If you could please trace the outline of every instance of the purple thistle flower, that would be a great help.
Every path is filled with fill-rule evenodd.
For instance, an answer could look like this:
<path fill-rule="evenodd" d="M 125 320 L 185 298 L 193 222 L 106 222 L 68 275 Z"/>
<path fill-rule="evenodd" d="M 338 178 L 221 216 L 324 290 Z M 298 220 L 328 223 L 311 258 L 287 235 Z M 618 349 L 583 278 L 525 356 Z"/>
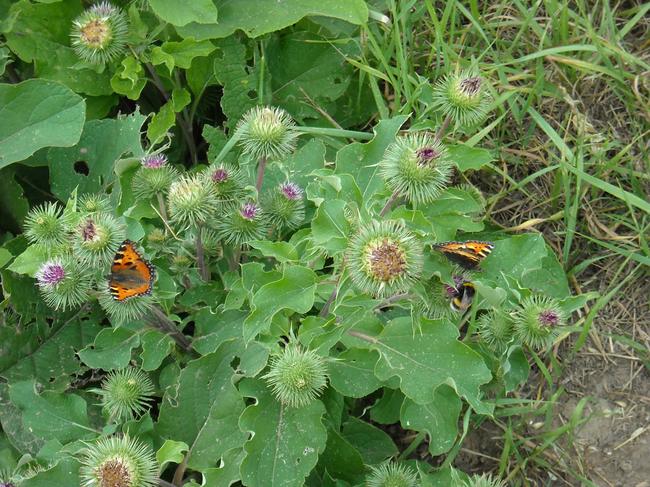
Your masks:
<path fill-rule="evenodd" d="M 148 155 L 142 158 L 141 161 L 142 166 L 148 169 L 157 169 L 162 167 L 167 164 L 167 159 L 166 155 L 161 153 L 155 154 Z"/>
<path fill-rule="evenodd" d="M 228 180 L 230 176 L 226 168 L 222 167 L 220 167 L 213 172 L 211 176 L 213 182 L 218 183 L 222 183 Z"/>
<path fill-rule="evenodd" d="M 303 191 L 298 185 L 292 182 L 287 182 L 280 185 L 280 189 L 286 198 L 290 200 L 297 200 L 302 197 Z"/>
<path fill-rule="evenodd" d="M 539 313 L 538 319 L 541 326 L 550 327 L 557 326 L 559 322 L 560 318 L 557 313 L 553 310 L 544 310 Z"/>
<path fill-rule="evenodd" d="M 440 157 L 440 152 L 435 149 L 431 147 L 424 147 L 417 150 L 416 154 L 418 158 L 418 164 L 422 166 L 426 165 L 434 159 Z"/>
<path fill-rule="evenodd" d="M 261 209 L 254 203 L 250 202 L 245 204 L 244 204 L 240 211 L 241 216 L 247 220 L 251 220 L 255 219 Z"/>
<path fill-rule="evenodd" d="M 60 261 L 48 261 L 40 268 L 36 275 L 39 286 L 54 286 L 60 283 L 65 277 L 65 270 Z"/>

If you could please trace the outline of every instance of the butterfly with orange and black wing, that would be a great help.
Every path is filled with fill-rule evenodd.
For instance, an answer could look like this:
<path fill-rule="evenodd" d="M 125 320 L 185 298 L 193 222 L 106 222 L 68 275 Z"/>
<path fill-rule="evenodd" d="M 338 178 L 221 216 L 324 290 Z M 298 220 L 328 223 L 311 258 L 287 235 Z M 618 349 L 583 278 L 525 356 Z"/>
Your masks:
<path fill-rule="evenodd" d="M 490 254 L 494 247 L 492 243 L 488 242 L 471 240 L 473 241 L 460 242 L 454 241 L 433 244 L 432 248 L 441 252 L 450 260 L 469 270 L 476 268 L 482 260 Z"/>
<path fill-rule="evenodd" d="M 152 289 L 155 276 L 155 267 L 143 258 L 136 249 L 134 243 L 129 240 L 125 240 L 120 246 L 116 253 L 111 266 L 111 272 L 108 278 L 109 290 L 113 298 L 118 301 L 123 301 L 130 298 L 150 294 Z"/>

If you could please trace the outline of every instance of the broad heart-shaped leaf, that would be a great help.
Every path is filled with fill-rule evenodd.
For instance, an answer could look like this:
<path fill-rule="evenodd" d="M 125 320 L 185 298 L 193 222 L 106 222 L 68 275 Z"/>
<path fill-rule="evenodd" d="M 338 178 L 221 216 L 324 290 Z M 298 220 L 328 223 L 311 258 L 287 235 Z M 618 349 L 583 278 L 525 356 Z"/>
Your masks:
<path fill-rule="evenodd" d="M 209 41 L 202 41 L 198 42 L 192 39 L 185 39 L 180 42 L 167 41 L 160 46 L 153 47 L 152 52 L 152 62 L 154 65 L 165 64 L 171 74 L 174 66 L 186 69 L 190 68 L 193 58 L 208 56 L 211 52 L 215 50 L 215 46 Z"/>
<path fill-rule="evenodd" d="M 150 6 L 156 15 L 157 15 L 163 20 L 176 26 L 183 26 L 192 22 L 201 24 L 210 23 L 216 23 L 218 20 L 218 11 L 212 0 L 193 0 L 189 2 L 178 2 L 178 0 L 147 0 Z"/>
<path fill-rule="evenodd" d="M 132 350 L 140 345 L 140 335 L 122 327 L 118 328 L 106 328 L 97 334 L 94 343 L 79 351 L 78 355 L 85 364 L 92 368 L 97 369 L 110 370 L 123 368 L 127 366 L 131 358 Z"/>
<path fill-rule="evenodd" d="M 245 406 L 242 398 L 232 382 L 234 372 L 230 365 L 235 355 L 233 347 L 226 343 L 214 352 L 191 362 L 182 370 L 177 383 L 173 388 L 167 390 L 163 399 L 156 431 L 162 437 L 188 443 L 187 464 L 190 468 L 199 469 L 215 467 L 223 454 L 232 448 L 241 447 L 246 436 L 238 428 L 237 421 Z"/>
<path fill-rule="evenodd" d="M 49 326 L 41 326 L 36 322 L 31 323 L 29 327 L 20 335 L 24 336 L 33 333 L 30 340 L 26 342 L 18 341 L 12 343 L 14 339 L 3 336 L 3 331 L 0 331 L 0 348 L 11 346 L 11 350 L 3 350 L 3 358 L 10 357 L 15 354 L 15 361 L 11 365 L 0 370 L 0 375 L 11 383 L 21 381 L 33 379 L 53 390 L 63 392 L 70 384 L 70 376 L 81 369 L 76 355 L 77 351 L 93 341 L 100 328 L 98 324 L 98 317 L 95 312 L 86 319 L 72 319 L 65 317 Z"/>
<path fill-rule="evenodd" d="M 40 473 L 35 477 L 21 482 L 21 487 L 41 487 L 64 486 L 71 486 L 79 484 L 79 472 L 80 464 L 76 459 L 68 457 L 60 459 L 54 467 Z"/>
<path fill-rule="evenodd" d="M 21 410 L 23 424 L 37 436 L 50 439 L 54 438 L 63 444 L 80 439 L 88 439 L 97 435 L 98 431 L 91 428 L 88 421 L 87 406 L 86 401 L 77 395 L 69 393 L 63 394 L 47 391 L 39 395 L 35 381 L 23 381 L 9 385 L 9 395 L 13 403 Z"/>
<path fill-rule="evenodd" d="M 342 436 L 359 451 L 362 456 L 365 464 L 371 465 L 380 463 L 397 454 L 398 450 L 390 436 L 382 430 L 370 424 L 351 416 L 343 425 L 341 432 Z"/>
<path fill-rule="evenodd" d="M 167 463 L 172 463 L 181 464 L 185 456 L 184 454 L 188 451 L 189 447 L 186 443 L 167 439 L 164 443 L 158 450 L 156 453 L 156 459 L 158 462 L 161 471 L 163 472 Z"/>
<path fill-rule="evenodd" d="M 347 61 L 345 57 L 352 57 L 358 54 L 358 43 L 351 40 L 337 43 L 336 47 L 330 44 L 320 42 L 321 38 L 309 32 L 299 31 L 273 37 L 266 52 L 273 91 L 273 103 L 289 111 L 295 119 L 302 123 L 306 118 L 321 119 L 322 115 L 310 104 L 305 103 L 307 96 L 319 105 L 336 100 L 344 94 L 349 85 L 354 69 Z"/>
<path fill-rule="evenodd" d="M 375 136 L 369 143 L 353 143 L 343 148 L 337 153 L 336 162 L 336 172 L 340 174 L 352 174 L 362 192 L 363 200 L 367 202 L 376 193 L 384 187 L 384 182 L 379 173 L 379 164 L 388 145 L 394 141 L 397 133 L 408 117 L 403 115 L 394 118 L 380 121 L 374 129 Z"/>
<path fill-rule="evenodd" d="M 492 153 L 489 150 L 480 148 L 472 147 L 460 144 L 448 146 L 448 152 L 451 159 L 458 167 L 459 171 L 463 172 L 469 169 L 473 169 L 476 170 L 494 160 Z"/>
<path fill-rule="evenodd" d="M 411 317 L 401 317 L 389 322 L 372 347 L 379 351 L 380 357 L 375 369 L 376 376 L 383 381 L 395 376 L 400 378 L 400 388 L 408 398 L 419 404 L 431 403 L 432 392 L 444 383 L 453 388 L 458 395 L 465 399 L 478 414 L 491 414 L 491 408 L 481 401 L 480 386 L 489 382 L 491 378 L 491 373 L 479 354 L 458 340 L 458 329 L 447 319 L 433 320 L 420 318 L 419 329 L 414 334 Z"/>
<path fill-rule="evenodd" d="M 311 223 L 313 240 L 316 245 L 326 250 L 331 254 L 335 254 L 346 249 L 351 229 L 350 224 L 346 218 L 344 210 L 346 206 L 346 202 L 342 200 L 324 200 L 319 207 L 314 218 Z"/>
<path fill-rule="evenodd" d="M 24 454 L 28 453 L 34 456 L 41 448 L 44 442 L 42 437 L 37 436 L 24 425 L 21 419 L 21 411 L 10 401 L 8 384 L 0 383 L 0 426 L 10 443 L 20 452 Z"/>
<path fill-rule="evenodd" d="M 338 432 L 332 429 L 328 429 L 327 436 L 327 442 L 325 450 L 319 459 L 318 468 L 319 472 L 323 467 L 331 475 L 335 478 L 352 482 L 356 482 L 363 480 L 364 464 L 363 458 L 353 445 Z"/>
<path fill-rule="evenodd" d="M 494 241 L 494 248 L 490 255 L 481 265 L 487 275 L 495 278 L 496 282 L 500 287 L 507 288 L 508 284 L 505 279 L 504 274 L 512 277 L 520 281 L 529 274 L 541 268 L 543 260 L 547 257 L 547 248 L 542 235 L 536 234 L 523 234 L 500 240 Z"/>
<path fill-rule="evenodd" d="M 258 37 L 294 24 L 302 18 L 309 15 L 317 15 L 337 18 L 358 25 L 364 24 L 368 17 L 368 9 L 364 0 L 347 0 L 343 2 L 339 0 L 289 0 L 281 2 L 274 0 L 247 0 L 243 6 L 239 0 L 213 0 L 219 13 L 218 23 L 204 24 L 192 23 L 176 29 L 182 37 L 193 37 L 198 40 L 228 37 L 237 30 L 242 30 L 250 37 Z"/>
<path fill-rule="evenodd" d="M 153 329 L 151 329 L 142 334 L 140 339 L 142 347 L 142 352 L 140 356 L 142 360 L 142 369 L 146 371 L 152 371 L 158 369 L 165 358 L 171 353 L 174 348 L 174 341 L 170 336 Z"/>
<path fill-rule="evenodd" d="M 462 405 L 460 400 L 451 388 L 443 385 L 433 393 L 431 402 L 424 404 L 418 404 L 406 397 L 401 409 L 401 424 L 404 429 L 428 432 L 429 438 L 428 450 L 434 457 L 450 450 L 453 445 L 458 433 L 458 420 Z"/>
<path fill-rule="evenodd" d="M 353 348 L 345 351 L 338 355 L 335 360 L 329 366 L 329 372 L 331 385 L 343 395 L 358 398 L 364 397 L 381 387 L 382 383 L 374 374 L 374 369 L 379 357 L 376 351 L 363 349 L 357 349 Z"/>
<path fill-rule="evenodd" d="M 50 172 L 51 187 L 54 194 L 65 201 L 77 185 L 79 194 L 100 191 L 115 180 L 114 169 L 114 163 L 124 155 L 128 154 L 138 157 L 143 156 L 143 150 L 141 144 L 141 128 L 147 117 L 136 111 L 133 114 L 115 119 L 95 120 L 86 124 L 81 138 L 76 146 L 65 149 L 52 148 L 46 153 Z"/>
<path fill-rule="evenodd" d="M 63 85 L 56 82 L 36 79 L 32 79 L 13 85 L 0 83 L 0 169 L 12 163 L 25 159 L 41 148 L 48 147 L 70 147 L 77 143 L 81 135 L 85 119 L 85 102 L 82 98 Z"/>
<path fill-rule="evenodd" d="M 240 471 L 244 485 L 257 486 L 280 486 L 287 487 L 304 485 L 304 479 L 315 466 L 319 455 L 324 450 L 327 439 L 327 432 L 321 421 L 326 407 L 317 399 L 305 407 L 293 408 L 283 405 L 274 399 L 270 391 L 262 381 L 251 379 L 244 379 L 240 384 L 240 392 L 247 397 L 254 397 L 256 401 L 255 405 L 248 406 L 240 418 L 239 423 L 241 429 L 252 434 L 251 438 L 244 445 L 246 456 L 241 465 Z"/>
<path fill-rule="evenodd" d="M 316 285 L 316 275 L 310 268 L 294 265 L 285 267 L 282 278 L 264 285 L 253 295 L 251 302 L 251 313 L 245 321 L 243 331 L 244 339 L 247 343 L 260 333 L 268 329 L 274 315 L 280 311 L 286 309 L 299 313 L 307 313 L 312 307 L 314 302 Z"/>

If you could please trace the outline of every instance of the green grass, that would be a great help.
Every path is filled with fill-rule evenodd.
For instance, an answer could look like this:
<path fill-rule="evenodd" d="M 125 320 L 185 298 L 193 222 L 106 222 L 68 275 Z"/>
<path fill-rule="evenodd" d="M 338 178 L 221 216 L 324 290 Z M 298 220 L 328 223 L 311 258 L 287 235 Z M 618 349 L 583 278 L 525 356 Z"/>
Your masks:
<path fill-rule="evenodd" d="M 538 230 L 553 244 L 575 291 L 600 290 L 600 297 L 586 308 L 577 323 L 582 330 L 561 347 L 557 357 L 536 360 L 540 372 L 538 382 L 530 385 L 535 395 L 500 403 L 494 423 L 500 431 L 502 453 L 494 469 L 515 485 L 527 485 L 536 474 L 548 472 L 581 485 L 595 485 L 577 453 L 571 450 L 574 429 L 584 421 L 585 402 L 581 400 L 567 424 L 553 424 L 554 410 L 566 392 L 558 386 L 561 371 L 571 367 L 571 358 L 600 333 L 634 349 L 647 362 L 642 346 L 628 336 L 595 326 L 598 314 L 628 286 L 641 286 L 648 279 L 650 219 L 650 159 L 647 154 L 647 141 L 650 134 L 650 96 L 648 36 L 650 4 L 547 0 L 502 2 L 410 0 L 387 0 L 392 22 L 372 22 L 362 36 L 362 58 L 349 60 L 369 82 L 380 117 L 411 113 L 419 127 L 435 128 L 440 121 L 430 119 L 430 83 L 449 71 L 475 63 L 493 83 L 491 116 L 476 134 L 453 133 L 452 137 L 493 149 L 498 157 L 491 170 L 470 176 L 470 181 L 490 196 L 488 200 L 489 218 L 504 228 Z M 526 422 L 531 417 L 545 417 L 538 434 L 529 435 Z"/>

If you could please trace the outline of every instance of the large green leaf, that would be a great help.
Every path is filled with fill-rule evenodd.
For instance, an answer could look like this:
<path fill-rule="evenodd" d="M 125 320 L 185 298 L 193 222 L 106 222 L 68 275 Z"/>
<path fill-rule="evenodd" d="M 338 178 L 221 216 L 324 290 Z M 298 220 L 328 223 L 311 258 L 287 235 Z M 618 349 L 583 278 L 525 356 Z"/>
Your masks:
<path fill-rule="evenodd" d="M 177 0 L 148 0 L 149 4 L 154 12 L 163 20 L 177 26 L 183 26 L 192 22 L 201 24 L 212 23 L 216 23 L 218 19 L 218 14 L 217 9 L 212 0 L 192 0 L 188 2 L 180 2 Z"/>
<path fill-rule="evenodd" d="M 21 453 L 28 453 L 34 455 L 39 451 L 45 441 L 42 437 L 37 436 L 24 425 L 21 418 L 21 412 L 11 401 L 9 395 L 9 389 L 7 384 L 0 383 L 0 425 L 4 434 L 5 434 L 13 446 Z"/>
<path fill-rule="evenodd" d="M 300 266 L 287 266 L 284 270 L 282 278 L 264 285 L 254 294 L 251 303 L 251 312 L 244 324 L 244 338 L 247 343 L 258 334 L 268 329 L 274 315 L 285 309 L 300 313 L 307 313 L 312 307 L 314 302 L 316 285 L 316 275 L 311 269 Z"/>
<path fill-rule="evenodd" d="M 351 417 L 343 424 L 341 432 L 342 436 L 357 449 L 362 456 L 365 464 L 371 465 L 380 463 L 398 454 L 398 450 L 390 436 L 382 430 L 372 425 L 354 417 Z"/>
<path fill-rule="evenodd" d="M 403 428 L 419 431 L 425 431 L 429 436 L 428 448 L 430 453 L 434 456 L 447 452 L 453 445 L 458 433 L 458 422 L 461 409 L 461 401 L 451 388 L 442 385 L 434 393 L 431 401 L 425 404 L 418 404 L 406 397 L 401 410 L 401 423 Z"/>
<path fill-rule="evenodd" d="M 162 437 L 184 442 L 190 446 L 187 455 L 187 464 L 190 468 L 201 469 L 215 467 L 222 456 L 229 450 L 242 445 L 246 436 L 237 427 L 237 421 L 244 408 L 244 401 L 232 383 L 234 372 L 230 364 L 234 357 L 233 347 L 226 344 L 213 353 L 191 362 L 182 371 L 175 387 L 165 393 L 156 430 Z"/>
<path fill-rule="evenodd" d="M 327 200 L 320 205 L 311 224 L 313 241 L 317 246 L 327 250 L 331 255 L 347 249 L 348 237 L 351 231 L 351 226 L 345 216 L 345 212 L 346 202 L 342 200 Z"/>
<path fill-rule="evenodd" d="M 239 421 L 241 429 L 252 434 L 251 438 L 245 443 L 246 456 L 241 465 L 240 471 L 244 485 L 259 486 L 263 485 L 288 487 L 304 485 L 304 479 L 315 466 L 319 455 L 325 448 L 328 433 L 322 423 L 322 417 L 326 409 L 318 399 L 306 406 L 298 408 L 291 408 L 276 401 L 263 382 L 251 379 L 243 380 L 239 388 L 244 396 L 256 398 L 256 403 L 246 408 Z"/>
<path fill-rule="evenodd" d="M 120 369 L 126 367 L 131 359 L 132 350 L 140 345 L 140 335 L 125 328 L 106 328 L 97 334 L 94 343 L 79 351 L 79 358 L 87 365 L 92 368 L 107 370 Z"/>
<path fill-rule="evenodd" d="M 14 85 L 0 84 L 0 168 L 12 163 L 25 159 L 41 148 L 48 147 L 71 147 L 78 142 L 82 131 L 85 118 L 85 102 L 82 98 L 63 85 L 52 81 L 33 79 Z"/>
<path fill-rule="evenodd" d="M 190 67 L 194 58 L 208 56 L 216 47 L 209 41 L 202 41 L 198 42 L 192 39 L 185 39 L 180 42 L 169 41 L 164 43 L 160 46 L 157 46 L 152 49 L 152 62 L 154 65 L 165 64 L 171 73 L 175 66 L 187 69 Z"/>
<path fill-rule="evenodd" d="M 373 392 L 381 387 L 382 383 L 374 374 L 374 369 L 379 357 L 376 351 L 361 349 L 349 349 L 337 356 L 337 359 L 329 365 L 330 381 L 332 386 L 343 395 L 352 397 L 361 398 Z"/>
<path fill-rule="evenodd" d="M 418 330 L 414 333 L 411 317 L 402 317 L 389 322 L 374 344 L 374 348 L 380 352 L 380 358 L 374 371 L 380 380 L 387 380 L 394 376 L 400 378 L 400 388 L 404 394 L 418 404 L 427 404 L 431 402 L 432 393 L 442 384 L 446 384 L 453 388 L 458 395 L 465 398 L 475 411 L 484 414 L 490 413 L 490 408 L 481 401 L 480 387 L 490 381 L 491 373 L 479 354 L 458 340 L 458 329 L 446 319 L 432 320 L 421 317 Z"/>
<path fill-rule="evenodd" d="M 318 466 L 326 469 L 328 473 L 335 478 L 355 483 L 363 479 L 364 463 L 362 456 L 350 442 L 342 436 L 339 432 L 329 429 L 327 433 L 327 442 L 325 450 L 320 457 Z"/>
<path fill-rule="evenodd" d="M 229 36 L 237 30 L 242 30 L 250 37 L 258 37 L 294 24 L 302 18 L 309 15 L 317 15 L 338 18 L 354 24 L 360 25 L 366 23 L 368 16 L 368 9 L 364 0 L 287 0 L 280 2 L 276 0 L 247 0 L 243 2 L 239 0 L 213 0 L 219 13 L 219 23 L 204 24 L 192 23 L 176 29 L 184 37 L 192 37 L 199 39 L 223 38 Z"/>
<path fill-rule="evenodd" d="M 394 118 L 380 121 L 374 128 L 375 137 L 369 143 L 353 143 L 338 151 L 336 159 L 336 172 L 341 174 L 346 173 L 353 175 L 361 191 L 364 201 L 368 202 L 372 196 L 384 187 L 384 182 L 379 173 L 379 164 L 388 145 L 394 141 L 397 133 L 408 117 L 404 116 L 399 116 Z"/>
<path fill-rule="evenodd" d="M 74 189 L 78 187 L 79 194 L 100 191 L 115 180 L 114 163 L 124 155 L 132 155 L 138 158 L 144 154 L 141 144 L 141 129 L 146 117 L 136 111 L 131 115 L 115 119 L 95 120 L 86 123 L 79 143 L 73 147 L 65 149 L 53 148 L 48 151 L 47 158 L 50 171 L 51 186 L 53 193 L 63 200 L 67 199 Z"/>
<path fill-rule="evenodd" d="M 53 467 L 39 474 L 35 477 L 20 483 L 21 487 L 41 487 L 64 486 L 70 486 L 77 485 L 79 481 L 79 469 L 80 465 L 76 459 L 68 457 L 62 459 Z"/>
<path fill-rule="evenodd" d="M 34 434 L 42 438 L 50 439 L 54 438 L 63 444 L 75 440 L 93 438 L 98 432 L 89 426 L 86 401 L 75 394 L 68 393 L 63 394 L 47 391 L 41 394 L 37 394 L 37 384 L 33 381 L 22 381 L 9 386 L 9 395 L 13 403 L 21 410 L 23 424 Z"/>

